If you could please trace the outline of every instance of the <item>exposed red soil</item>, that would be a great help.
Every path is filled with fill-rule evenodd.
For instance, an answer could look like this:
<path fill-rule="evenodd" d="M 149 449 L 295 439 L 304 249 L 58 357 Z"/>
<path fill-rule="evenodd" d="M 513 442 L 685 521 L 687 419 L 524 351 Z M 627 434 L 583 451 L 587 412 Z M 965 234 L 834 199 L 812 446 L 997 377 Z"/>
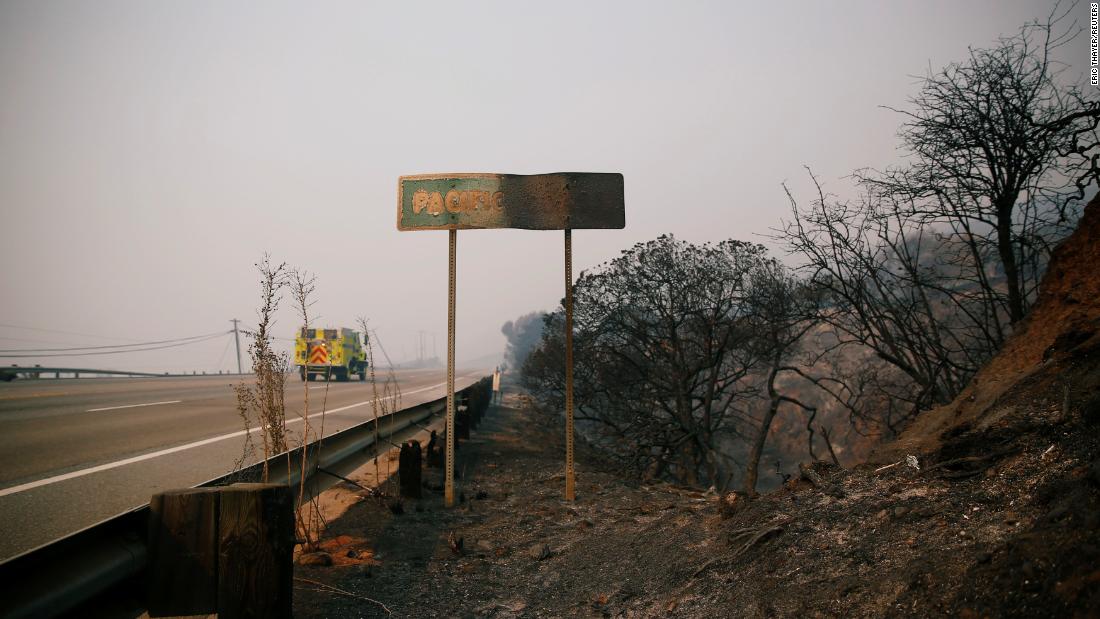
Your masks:
<path fill-rule="evenodd" d="M 898 440 L 879 449 L 875 458 L 880 461 L 890 460 L 903 453 L 927 452 L 938 448 L 945 432 L 964 426 L 987 427 L 1007 412 L 1006 402 L 1012 398 L 1012 393 L 1036 393 L 1052 386 L 1043 382 L 1060 382 L 1069 387 L 1071 404 L 1086 399 L 1097 386 L 1089 381 L 1074 384 L 1062 371 L 1080 370 L 1082 353 L 1096 346 L 1097 334 L 1100 330 L 1100 195 L 1085 208 L 1077 230 L 1055 250 L 1040 288 L 1040 293 L 1031 313 L 1008 340 L 1002 350 L 975 377 L 967 388 L 950 404 L 921 414 Z"/>

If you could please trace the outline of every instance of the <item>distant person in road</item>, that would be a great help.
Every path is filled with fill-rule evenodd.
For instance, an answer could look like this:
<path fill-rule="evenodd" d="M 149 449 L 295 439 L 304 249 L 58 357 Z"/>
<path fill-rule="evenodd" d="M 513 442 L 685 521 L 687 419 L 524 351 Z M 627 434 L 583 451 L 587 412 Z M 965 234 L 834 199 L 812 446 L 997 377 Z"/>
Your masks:
<path fill-rule="evenodd" d="M 491 402 L 500 405 L 502 401 L 501 374 L 502 374 L 498 366 L 494 371 L 492 382 L 492 386 L 493 396 Z"/>

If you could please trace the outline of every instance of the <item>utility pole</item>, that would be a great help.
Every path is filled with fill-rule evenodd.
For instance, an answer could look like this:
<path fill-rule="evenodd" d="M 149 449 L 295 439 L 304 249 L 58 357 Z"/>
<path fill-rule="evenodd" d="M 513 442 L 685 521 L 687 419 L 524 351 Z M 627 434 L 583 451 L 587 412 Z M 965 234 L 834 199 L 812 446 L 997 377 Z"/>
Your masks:
<path fill-rule="evenodd" d="M 418 367 L 425 367 L 426 353 L 426 344 L 427 340 L 426 337 L 427 332 L 423 330 L 418 330 Z"/>
<path fill-rule="evenodd" d="M 239 331 L 238 326 L 239 320 L 234 318 L 230 320 L 233 324 L 233 331 L 235 338 L 237 359 L 238 363 L 238 374 L 243 374 L 240 354 Z"/>

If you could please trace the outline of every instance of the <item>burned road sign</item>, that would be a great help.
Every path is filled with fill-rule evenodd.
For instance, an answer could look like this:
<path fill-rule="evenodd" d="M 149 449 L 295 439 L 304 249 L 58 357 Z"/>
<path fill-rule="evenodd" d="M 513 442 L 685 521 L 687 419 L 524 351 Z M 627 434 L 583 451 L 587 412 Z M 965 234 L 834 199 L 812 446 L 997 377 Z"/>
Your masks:
<path fill-rule="evenodd" d="M 625 227 L 624 186 L 623 175 L 616 173 L 559 173 L 528 175 L 459 173 L 403 176 L 399 178 L 397 226 L 399 230 L 442 230 L 511 228 L 537 230 L 592 229 L 615 229 Z"/>
<path fill-rule="evenodd" d="M 445 505 L 454 506 L 455 399 L 454 387 L 457 230 L 462 229 L 514 228 L 536 230 L 564 230 L 565 252 L 565 384 L 566 449 L 565 499 L 575 501 L 572 328 L 573 320 L 572 229 L 625 228 L 624 179 L 619 173 L 558 173 L 535 175 L 479 174 L 464 173 L 399 176 L 397 225 L 399 230 L 448 230 L 448 310 Z"/>

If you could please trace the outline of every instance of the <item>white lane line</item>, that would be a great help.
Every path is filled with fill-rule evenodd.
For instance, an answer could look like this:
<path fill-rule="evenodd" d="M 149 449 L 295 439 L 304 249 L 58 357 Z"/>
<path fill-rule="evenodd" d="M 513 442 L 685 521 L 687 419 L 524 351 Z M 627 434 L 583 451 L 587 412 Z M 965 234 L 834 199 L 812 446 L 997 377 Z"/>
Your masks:
<path fill-rule="evenodd" d="M 181 403 L 180 399 L 174 401 L 167 401 L 137 404 L 108 407 L 89 409 L 84 412 L 94 412 L 139 407 L 144 407 L 158 405 Z"/>
<path fill-rule="evenodd" d="M 258 427 L 246 429 L 189 443 L 96 466 L 30 482 L 16 486 L 0 489 L 0 497 L 11 495 L 39 487 L 104 471 L 206 445 L 232 438 L 243 436 L 248 433 L 256 431 Z M 327 414 L 336 413 L 373 403 L 374 399 L 312 414 L 307 418 L 312 418 Z M 408 395 L 445 387 L 445 382 L 400 394 Z M 301 417 L 286 421 L 288 424 L 301 421 Z M 477 372 L 459 377 L 464 378 L 478 373 Z"/>

